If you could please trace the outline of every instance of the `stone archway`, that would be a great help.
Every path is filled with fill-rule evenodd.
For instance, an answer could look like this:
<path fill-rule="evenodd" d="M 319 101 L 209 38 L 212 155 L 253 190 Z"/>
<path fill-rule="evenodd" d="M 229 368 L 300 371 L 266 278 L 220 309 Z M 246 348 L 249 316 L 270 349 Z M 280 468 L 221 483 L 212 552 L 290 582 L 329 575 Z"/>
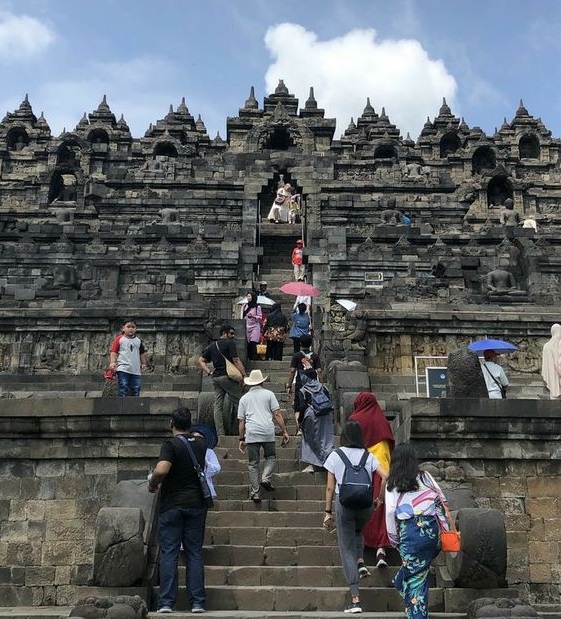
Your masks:
<path fill-rule="evenodd" d="M 494 151 L 488 146 L 481 146 L 474 151 L 472 158 L 472 174 L 480 174 L 484 170 L 493 170 L 496 166 L 496 159 Z"/>
<path fill-rule="evenodd" d="M 440 144 L 440 158 L 444 158 L 456 152 L 461 146 L 461 141 L 457 133 L 453 132 L 448 132 L 441 137 Z"/>
<path fill-rule="evenodd" d="M 513 199 L 513 191 L 512 184 L 506 175 L 499 175 L 491 179 L 487 188 L 487 202 L 489 206 L 496 206 L 494 207 L 502 206 L 507 198 Z"/>
<path fill-rule="evenodd" d="M 540 159 L 540 145 L 539 140 L 536 136 L 532 134 L 528 134 L 521 137 L 519 144 L 519 155 L 521 159 Z"/>

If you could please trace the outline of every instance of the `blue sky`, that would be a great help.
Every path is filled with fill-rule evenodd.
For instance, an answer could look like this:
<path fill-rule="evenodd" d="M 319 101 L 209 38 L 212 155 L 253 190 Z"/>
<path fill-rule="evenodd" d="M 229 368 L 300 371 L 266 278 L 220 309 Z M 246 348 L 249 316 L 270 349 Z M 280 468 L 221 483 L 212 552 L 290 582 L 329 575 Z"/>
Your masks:
<path fill-rule="evenodd" d="M 26 92 L 37 115 L 43 110 L 54 134 L 75 127 L 83 113 L 95 110 L 104 93 L 116 117 L 123 114 L 136 138 L 144 134 L 149 124 L 165 116 L 171 103 L 176 108 L 183 96 L 195 119 L 200 113 L 211 136 L 225 135 L 226 116 L 236 116 L 253 84 L 260 105 L 281 78 L 303 104 L 312 85 L 318 105 L 338 121 L 336 137 L 363 111 L 367 95 L 378 113 L 382 107 L 400 130 L 416 139 L 426 117 L 435 117 L 444 95 L 455 114 L 491 134 L 504 118 L 512 120 L 521 98 L 531 114 L 540 118 L 556 137 L 561 137 L 561 1 L 545 0 L 534 3 L 513 0 L 205 0 L 0 0 L 0 112 L 16 109 Z"/>

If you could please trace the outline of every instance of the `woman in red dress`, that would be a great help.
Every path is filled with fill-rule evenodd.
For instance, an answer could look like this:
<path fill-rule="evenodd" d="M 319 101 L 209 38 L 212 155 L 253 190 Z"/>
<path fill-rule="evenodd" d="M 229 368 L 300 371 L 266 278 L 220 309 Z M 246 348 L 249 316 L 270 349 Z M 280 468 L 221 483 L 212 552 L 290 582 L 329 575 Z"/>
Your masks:
<path fill-rule="evenodd" d="M 391 427 L 374 394 L 369 392 L 360 392 L 356 398 L 353 407 L 354 411 L 349 418 L 358 421 L 362 431 L 364 440 L 364 447 L 377 458 L 383 468 L 389 471 L 392 452 L 395 442 Z M 391 546 L 386 532 L 385 513 L 385 508 L 375 510 L 371 518 L 364 528 L 363 533 L 365 546 L 376 548 L 376 567 L 387 567 L 385 547 Z M 375 476 L 373 489 L 375 498 L 385 494 L 380 491 L 381 481 L 380 476 Z M 359 560 L 359 576 L 364 577 L 371 575 L 363 560 Z"/>

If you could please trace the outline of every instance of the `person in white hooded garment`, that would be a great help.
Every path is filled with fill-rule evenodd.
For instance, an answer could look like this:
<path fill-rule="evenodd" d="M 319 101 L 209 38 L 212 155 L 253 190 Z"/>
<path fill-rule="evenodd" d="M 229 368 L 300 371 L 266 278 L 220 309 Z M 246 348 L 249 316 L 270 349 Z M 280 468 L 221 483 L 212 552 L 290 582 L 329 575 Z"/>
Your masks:
<path fill-rule="evenodd" d="M 556 323 L 551 326 L 551 338 L 547 341 L 543 347 L 542 356 L 542 377 L 550 394 L 550 399 L 556 399 L 560 397 L 561 393 L 561 382 L 560 378 L 561 368 L 561 325 Z"/>

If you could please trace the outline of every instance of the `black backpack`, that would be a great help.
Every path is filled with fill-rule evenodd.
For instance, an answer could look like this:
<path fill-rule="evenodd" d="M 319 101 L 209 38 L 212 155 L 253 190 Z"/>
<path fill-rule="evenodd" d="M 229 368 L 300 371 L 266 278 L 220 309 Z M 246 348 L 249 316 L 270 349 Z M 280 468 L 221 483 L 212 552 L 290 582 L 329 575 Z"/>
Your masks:
<path fill-rule="evenodd" d="M 339 500 L 342 506 L 352 509 L 363 509 L 373 506 L 373 497 L 372 478 L 365 466 L 369 453 L 366 449 L 360 461 L 357 465 L 353 465 L 341 449 L 337 449 L 336 452 L 339 456 L 345 465 L 345 469 L 342 481 L 339 487 Z"/>

